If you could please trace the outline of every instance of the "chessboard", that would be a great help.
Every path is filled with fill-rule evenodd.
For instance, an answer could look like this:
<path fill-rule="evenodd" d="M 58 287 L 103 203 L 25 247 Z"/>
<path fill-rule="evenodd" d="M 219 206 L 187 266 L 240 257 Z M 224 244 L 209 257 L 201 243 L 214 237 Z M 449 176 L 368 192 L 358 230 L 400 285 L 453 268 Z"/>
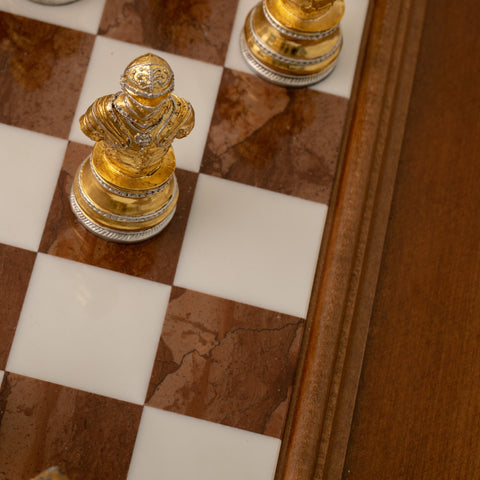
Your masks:
<path fill-rule="evenodd" d="M 26 0 L 0 0 L 0 134 L 2 150 L 0 188 L 0 318 L 0 480 L 25 480 L 56 464 L 73 480 L 128 479 L 273 480 L 286 427 L 311 300 L 324 231 L 336 179 L 342 175 L 341 156 L 354 100 L 353 91 L 369 0 L 348 0 L 342 25 L 344 44 L 336 70 L 325 80 L 311 88 L 288 89 L 265 82 L 250 71 L 241 54 L 238 40 L 246 15 L 257 1 L 247 0 L 184 2 L 176 1 L 82 0 L 63 6 L 45 6 Z M 93 146 L 78 128 L 78 118 L 96 98 L 119 90 L 119 77 L 130 60 L 149 51 L 167 59 L 175 74 L 175 93 L 190 101 L 196 112 L 196 125 L 190 137 L 174 142 L 180 195 L 176 215 L 162 234 L 139 244 L 121 245 L 98 239 L 78 223 L 69 206 L 69 195 L 75 171 Z"/>

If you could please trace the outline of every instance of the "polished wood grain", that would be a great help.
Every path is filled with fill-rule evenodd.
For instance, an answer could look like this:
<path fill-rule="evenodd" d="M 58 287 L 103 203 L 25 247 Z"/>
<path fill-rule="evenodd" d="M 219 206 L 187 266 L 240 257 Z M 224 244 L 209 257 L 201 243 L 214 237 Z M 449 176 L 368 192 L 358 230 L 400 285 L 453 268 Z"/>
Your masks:
<path fill-rule="evenodd" d="M 331 203 L 306 330 L 299 370 L 276 475 L 276 480 L 336 479 L 341 477 L 365 345 L 396 173 L 415 70 L 425 11 L 426 1 L 380 0 L 372 3 L 357 75 L 347 132 Z"/>
<path fill-rule="evenodd" d="M 478 174 L 480 170 L 480 17 L 476 1 L 453 2 L 436 0 L 429 2 L 414 87 L 399 166 L 387 235 L 356 408 L 344 473 L 344 479 L 436 479 L 480 479 L 480 316 L 480 231 Z"/>

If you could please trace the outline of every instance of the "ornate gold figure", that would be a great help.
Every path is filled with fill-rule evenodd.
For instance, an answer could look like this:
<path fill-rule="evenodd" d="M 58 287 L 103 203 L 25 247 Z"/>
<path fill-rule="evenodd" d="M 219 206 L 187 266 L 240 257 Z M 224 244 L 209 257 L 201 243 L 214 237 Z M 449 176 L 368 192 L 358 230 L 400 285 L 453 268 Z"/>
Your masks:
<path fill-rule="evenodd" d="M 332 72 L 336 64 L 342 45 L 342 36 L 339 24 L 344 12 L 344 0 L 263 0 L 250 11 L 247 16 L 241 38 L 241 47 L 243 55 L 250 66 L 258 75 L 276 84 L 293 87 L 303 87 L 320 81 Z"/>
<path fill-rule="evenodd" d="M 141 241 L 158 233 L 168 224 L 174 214 L 178 197 L 178 188 L 175 176 L 175 158 L 171 144 L 175 138 L 182 138 L 189 134 L 194 125 L 194 111 L 188 102 L 172 93 L 174 86 L 173 72 L 167 62 L 154 54 L 146 54 L 136 59 L 127 66 L 121 78 L 121 92 L 97 99 L 80 119 L 80 128 L 88 137 L 96 142 L 91 155 L 85 160 L 76 173 L 70 198 L 73 211 L 84 226 L 97 235 L 105 239 L 126 243 Z"/>

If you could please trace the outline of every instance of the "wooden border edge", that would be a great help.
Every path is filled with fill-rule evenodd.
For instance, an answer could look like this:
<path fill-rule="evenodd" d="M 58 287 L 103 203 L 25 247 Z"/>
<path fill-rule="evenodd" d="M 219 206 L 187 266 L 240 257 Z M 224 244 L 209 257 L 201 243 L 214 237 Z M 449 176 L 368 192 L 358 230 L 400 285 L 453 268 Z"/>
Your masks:
<path fill-rule="evenodd" d="M 383 246 L 419 50 L 427 0 L 371 0 L 354 92 L 341 159 L 326 225 L 300 358 L 299 367 L 276 471 L 275 480 L 341 479 L 374 297 L 381 260 Z"/>

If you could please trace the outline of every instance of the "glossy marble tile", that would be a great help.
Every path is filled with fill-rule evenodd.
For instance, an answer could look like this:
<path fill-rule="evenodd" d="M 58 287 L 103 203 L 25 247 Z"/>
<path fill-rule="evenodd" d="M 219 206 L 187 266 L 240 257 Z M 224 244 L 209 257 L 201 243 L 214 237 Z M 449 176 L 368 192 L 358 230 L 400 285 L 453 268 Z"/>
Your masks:
<path fill-rule="evenodd" d="M 98 33 L 97 32 L 105 1 L 106 0 L 83 0 L 65 5 L 57 6 L 51 6 L 35 3 L 29 0 L 0 0 L 0 10 L 45 22 L 94 34 Z"/>
<path fill-rule="evenodd" d="M 356 67 L 356 63 L 364 26 L 369 0 L 345 0 L 345 13 L 341 25 L 343 33 L 344 42 L 337 66 L 330 76 L 310 88 L 314 90 L 340 96 L 346 98 L 350 97 Z M 241 54 L 239 38 L 247 15 L 251 8 L 257 4 L 260 0 L 239 0 L 237 13 L 233 27 L 225 63 L 226 67 L 253 74 Z"/>
<path fill-rule="evenodd" d="M 179 169 L 175 170 L 180 192 L 175 216 L 165 230 L 155 237 L 142 243 L 125 245 L 105 241 L 88 232 L 77 220 L 70 209 L 69 196 L 74 175 L 78 166 L 91 153 L 91 147 L 71 142 L 68 147 L 53 199 L 40 246 L 40 251 L 84 263 L 167 284 L 172 284 L 194 192 L 197 174 Z"/>
<path fill-rule="evenodd" d="M 68 141 L 6 125 L 0 123 L 0 143 L 5 152 L 0 158 L 0 164 L 2 173 L 0 177 L 0 223 L 2 227 L 0 231 L 0 242 L 22 248 L 36 251 L 39 244 Z"/>
<path fill-rule="evenodd" d="M 63 138 L 67 138 L 82 85 L 94 39 L 92 35 L 22 17 L 0 12 L 0 63 L 3 67 L 0 71 L 0 122 Z"/>
<path fill-rule="evenodd" d="M 198 480 L 224 479 L 235 480 L 273 480 L 280 442 L 273 438 L 183 416 L 149 407 L 145 407 L 143 413 L 127 480 L 144 480 L 150 478 L 163 478 L 171 480 L 193 479 Z"/>
<path fill-rule="evenodd" d="M 189 101 L 193 105 L 195 112 L 195 127 L 188 137 L 174 141 L 173 146 L 178 167 L 192 171 L 198 171 L 201 161 L 217 93 L 222 73 L 222 67 L 139 46 L 102 37 L 97 37 L 93 51 L 70 135 L 70 139 L 80 143 L 93 144 L 82 132 L 78 125 L 78 119 L 95 99 L 106 94 L 114 93 L 120 90 L 119 80 L 121 75 L 126 67 L 133 59 L 150 51 L 165 59 L 171 66 L 175 75 L 175 93 Z"/>
<path fill-rule="evenodd" d="M 167 2 L 159 2 L 155 0 L 148 0 L 141 2 L 130 0 L 107 0 L 99 32 L 100 34 L 116 39 L 134 43 L 204 61 L 222 65 L 226 54 L 235 13 L 237 0 L 231 0 L 227 2 L 220 0 L 171 0 Z"/>
<path fill-rule="evenodd" d="M 0 356 L 0 368 L 4 370 L 17 324 L 19 318 L 36 255 L 35 253 L 6 245 L 0 244 Z"/>
<path fill-rule="evenodd" d="M 301 319 L 174 287 L 166 315 L 146 402 L 148 405 L 218 423 L 281 438 L 290 396 L 304 323 Z"/>
<path fill-rule="evenodd" d="M 175 278 L 175 285 L 232 300 L 279 312 L 304 318 L 306 315 L 327 207 L 324 205 L 201 174 L 199 177 Z"/>
<path fill-rule="evenodd" d="M 337 65 L 333 73 L 323 81 L 311 87 L 316 91 L 320 91 L 348 98 L 351 96 L 353 82 L 355 75 L 359 50 L 362 39 L 366 16 L 368 10 L 369 0 L 345 0 L 345 13 L 341 23 L 343 38 L 343 45 Z"/>
<path fill-rule="evenodd" d="M 171 287 L 43 254 L 38 254 L 7 364 L 6 370 L 39 379 L 143 405 Z"/>
<path fill-rule="evenodd" d="M 348 102 L 343 98 L 313 91 L 309 89 L 286 89 L 272 85 L 252 75 L 237 71 L 225 69 L 219 91 L 201 168 L 202 172 L 278 192 L 328 204 L 340 149 Z"/>
<path fill-rule="evenodd" d="M 292 92 L 266 83 L 251 75 L 243 59 L 230 69 L 221 64 L 238 46 L 238 34 L 228 35 L 238 6 L 243 9 L 249 0 L 212 0 L 157 2 L 150 0 L 80 0 L 63 7 L 43 6 L 27 0 L 0 0 L 0 140 L 4 148 L 0 189 L 0 480 L 25 480 L 54 464 L 62 466 L 72 480 L 144 480 L 151 477 L 169 480 L 273 480 L 327 208 L 347 99 L 308 90 Z M 72 214 L 68 199 L 74 173 L 93 145 L 78 129 L 77 119 L 97 97 L 118 91 L 121 72 L 132 59 L 151 50 L 169 60 L 176 74 L 176 93 L 190 101 L 196 110 L 196 127 L 188 138 L 174 141 L 180 194 L 177 213 L 162 234 L 134 246 L 105 242 L 86 231 Z M 343 80 L 337 78 L 334 85 L 343 90 Z"/>
<path fill-rule="evenodd" d="M 253 71 L 248 66 L 240 50 L 240 36 L 244 26 L 246 18 L 249 12 L 260 0 L 238 0 L 237 10 L 234 22 L 232 27 L 228 49 L 224 65 L 229 68 L 249 73 L 253 75 Z"/>
<path fill-rule="evenodd" d="M 119 480 L 126 479 L 129 464 L 142 411 L 142 407 L 60 386 L 7 372 L 0 393 L 1 417 L 0 454 L 1 478 L 16 480 L 29 479 L 50 466 L 57 465 L 67 473 L 70 479 L 82 479 L 89 480 L 109 478 Z M 61 362 L 65 359 L 59 354 L 56 361 Z"/>

